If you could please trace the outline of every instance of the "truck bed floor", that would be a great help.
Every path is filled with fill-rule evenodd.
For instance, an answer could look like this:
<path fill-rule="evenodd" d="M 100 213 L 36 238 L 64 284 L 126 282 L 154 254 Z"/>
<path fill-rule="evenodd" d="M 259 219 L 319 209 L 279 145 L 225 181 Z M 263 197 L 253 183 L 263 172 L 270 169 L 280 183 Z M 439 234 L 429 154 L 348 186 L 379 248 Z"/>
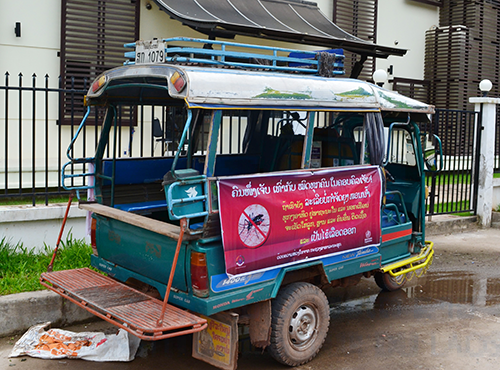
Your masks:
<path fill-rule="evenodd" d="M 163 302 L 136 290 L 124 284 L 102 275 L 88 268 L 42 273 L 40 280 L 43 285 L 97 316 L 115 325 L 124 329 L 142 339 L 151 341 L 193 333 L 203 330 L 206 326 L 206 320 L 172 305 L 168 305 L 162 322 L 158 323 L 161 314 Z"/>

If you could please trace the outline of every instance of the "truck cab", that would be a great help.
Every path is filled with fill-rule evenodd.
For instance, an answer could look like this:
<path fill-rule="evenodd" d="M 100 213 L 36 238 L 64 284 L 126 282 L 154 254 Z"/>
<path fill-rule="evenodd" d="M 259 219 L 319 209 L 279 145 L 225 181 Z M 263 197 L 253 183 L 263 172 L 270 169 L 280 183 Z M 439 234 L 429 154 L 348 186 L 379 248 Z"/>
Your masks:
<path fill-rule="evenodd" d="M 313 52 L 261 47 L 256 64 L 255 45 L 248 51 L 242 51 L 247 45 L 210 41 L 211 48 L 203 47 L 208 40 L 175 39 L 152 42 L 140 53 L 164 51 L 160 64 L 144 63 L 144 54 L 134 62 L 105 72 L 93 82 L 86 97 L 86 106 L 104 106 L 99 141 L 93 158 L 75 158 L 71 149 L 85 123 L 85 117 L 68 150 L 70 160 L 63 170 L 63 182 L 68 190 L 92 190 L 94 201 L 80 202 L 80 207 L 92 213 L 92 265 L 107 276 L 88 269 L 51 272 L 41 275 L 42 284 L 104 319 L 147 341 L 193 333 L 193 355 L 218 367 L 232 369 L 236 367 L 238 326 L 247 326 L 252 345 L 267 349 L 275 360 L 295 367 L 312 360 L 321 348 L 328 332 L 330 313 L 323 287 L 356 285 L 362 278 L 373 278 L 382 290 L 399 290 L 410 276 L 427 271 L 434 253 L 432 243 L 425 240 L 425 172 L 437 168 L 425 164 L 423 151 L 429 150 L 429 139 L 420 132 L 419 125 L 429 120 L 433 107 L 362 81 L 341 77 L 343 56 L 337 50 L 324 62 Z M 123 135 L 123 109 L 140 118 L 140 126 Z M 151 146 L 146 150 L 136 148 L 137 129 Z M 330 63 L 329 76 L 318 76 L 320 63 Z M 81 171 L 69 171 L 80 165 Z"/>

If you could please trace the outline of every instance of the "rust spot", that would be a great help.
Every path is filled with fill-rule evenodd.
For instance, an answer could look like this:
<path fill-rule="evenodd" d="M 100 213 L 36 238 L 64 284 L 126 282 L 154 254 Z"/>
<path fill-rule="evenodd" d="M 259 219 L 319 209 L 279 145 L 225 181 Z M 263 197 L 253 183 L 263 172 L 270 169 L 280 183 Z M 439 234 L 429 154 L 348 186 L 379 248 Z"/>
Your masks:
<path fill-rule="evenodd" d="M 120 235 L 113 231 L 114 230 L 109 230 L 108 233 L 108 239 L 117 243 L 117 244 L 121 244 L 121 239 Z"/>
<path fill-rule="evenodd" d="M 148 242 L 146 242 L 145 251 L 149 254 L 154 254 L 157 258 L 161 258 L 161 247 L 160 245 L 156 245 Z"/>

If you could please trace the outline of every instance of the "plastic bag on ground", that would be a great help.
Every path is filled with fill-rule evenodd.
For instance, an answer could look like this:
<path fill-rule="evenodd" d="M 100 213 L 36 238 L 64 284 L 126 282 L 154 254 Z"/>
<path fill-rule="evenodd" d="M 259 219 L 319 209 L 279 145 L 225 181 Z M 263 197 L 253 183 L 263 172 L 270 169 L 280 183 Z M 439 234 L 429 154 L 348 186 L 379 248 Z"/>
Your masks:
<path fill-rule="evenodd" d="M 116 361 L 133 361 L 141 340 L 122 329 L 119 329 L 117 334 L 107 335 L 100 332 L 86 332 L 76 333 L 59 329 L 54 329 L 44 330 L 50 325 L 50 321 L 46 323 L 32 326 L 17 342 L 8 357 L 16 357 L 26 355 L 38 358 L 49 359 L 73 358 L 99 362 Z"/>

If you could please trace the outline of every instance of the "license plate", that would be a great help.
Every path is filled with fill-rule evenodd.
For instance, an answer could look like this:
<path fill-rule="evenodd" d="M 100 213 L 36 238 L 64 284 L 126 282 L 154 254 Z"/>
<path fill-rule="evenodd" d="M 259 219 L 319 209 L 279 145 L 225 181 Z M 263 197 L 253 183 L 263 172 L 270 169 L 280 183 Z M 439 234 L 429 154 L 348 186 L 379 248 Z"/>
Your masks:
<path fill-rule="evenodd" d="M 209 317 L 200 316 L 207 319 L 208 327 L 202 331 L 194 333 L 193 338 L 192 356 L 197 359 L 204 361 L 214 366 L 224 370 L 235 370 L 237 366 L 238 342 L 238 315 L 234 313 L 221 312 Z"/>
<path fill-rule="evenodd" d="M 159 64 L 165 62 L 165 44 L 162 42 L 158 42 L 155 40 L 151 41 L 136 41 L 136 56 L 135 63 L 136 65 L 151 64 Z"/>

